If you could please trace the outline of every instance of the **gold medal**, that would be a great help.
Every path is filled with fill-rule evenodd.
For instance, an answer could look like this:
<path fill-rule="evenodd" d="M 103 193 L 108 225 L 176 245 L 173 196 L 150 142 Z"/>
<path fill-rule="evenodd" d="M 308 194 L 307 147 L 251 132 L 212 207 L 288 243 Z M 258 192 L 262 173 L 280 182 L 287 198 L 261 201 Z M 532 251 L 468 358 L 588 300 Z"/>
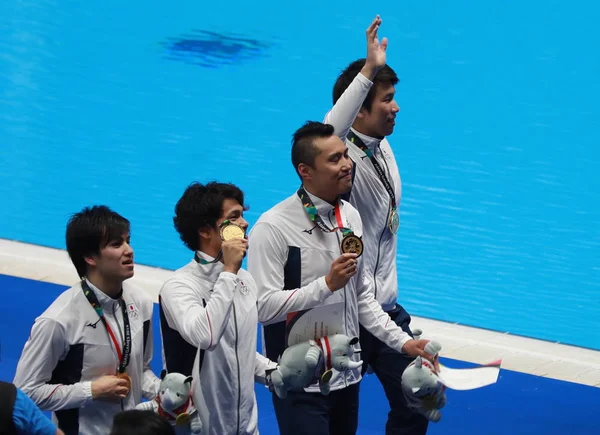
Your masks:
<path fill-rule="evenodd" d="M 357 254 L 358 258 L 363 252 L 364 246 L 362 240 L 357 236 L 353 234 L 349 234 L 344 236 L 341 243 L 341 253 L 352 253 Z"/>
<path fill-rule="evenodd" d="M 115 376 L 117 376 L 117 378 L 124 379 L 127 381 L 127 385 L 128 393 L 130 392 L 131 388 L 131 378 L 126 374 L 128 373 L 119 373 Z"/>
<path fill-rule="evenodd" d="M 333 375 L 333 373 L 331 369 L 330 370 L 326 370 L 322 375 L 320 379 L 322 383 L 328 383 L 331 379 Z"/>
<path fill-rule="evenodd" d="M 220 232 L 221 240 L 226 241 L 236 239 L 243 239 L 245 236 L 245 232 L 243 228 L 235 224 L 230 223 L 221 227 Z"/>
<path fill-rule="evenodd" d="M 176 426 L 183 426 L 187 425 L 190 421 L 190 417 L 191 418 L 189 413 L 182 413 L 177 416 L 175 422 Z"/>

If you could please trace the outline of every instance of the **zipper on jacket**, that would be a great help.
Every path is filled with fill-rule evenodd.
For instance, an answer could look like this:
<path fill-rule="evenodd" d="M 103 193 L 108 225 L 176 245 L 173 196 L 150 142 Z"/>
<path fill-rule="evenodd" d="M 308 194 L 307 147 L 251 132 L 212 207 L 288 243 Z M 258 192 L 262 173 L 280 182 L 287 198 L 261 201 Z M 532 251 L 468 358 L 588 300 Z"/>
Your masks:
<path fill-rule="evenodd" d="M 374 294 L 375 299 L 377 299 L 378 290 L 377 277 L 377 270 L 379 265 L 381 244 L 384 235 L 387 229 L 387 225 L 391 210 L 391 202 L 392 201 L 388 200 L 388 205 L 386 217 L 386 221 L 384 225 L 384 228 L 380 235 L 378 243 L 376 263 L 374 269 L 373 273 L 374 289 L 375 287 Z M 391 174 L 387 162 L 379 145 L 377 147 L 381 153 L 383 162 L 385 166 L 387 172 L 386 176 L 388 176 L 391 180 Z M 377 160 L 374 154 L 373 159 Z M 390 185 L 392 182 L 390 179 Z M 386 193 L 387 196 L 387 190 Z"/>
<path fill-rule="evenodd" d="M 239 434 L 240 430 L 241 396 L 241 386 L 240 379 L 241 379 L 239 358 L 238 351 L 238 328 L 236 310 L 235 305 L 232 301 L 233 315 L 234 315 L 235 337 L 235 352 L 237 368 L 238 398 L 237 421 L 237 429 L 236 433 Z"/>

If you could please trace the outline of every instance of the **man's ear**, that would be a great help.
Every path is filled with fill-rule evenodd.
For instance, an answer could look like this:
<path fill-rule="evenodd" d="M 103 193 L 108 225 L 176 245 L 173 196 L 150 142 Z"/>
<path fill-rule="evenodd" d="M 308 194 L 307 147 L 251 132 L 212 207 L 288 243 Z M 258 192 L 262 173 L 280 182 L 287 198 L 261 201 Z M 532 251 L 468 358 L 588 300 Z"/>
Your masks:
<path fill-rule="evenodd" d="M 312 168 L 304 163 L 300 163 L 298 166 L 298 172 L 302 180 L 311 180 L 312 178 Z"/>
<path fill-rule="evenodd" d="M 89 257 L 84 257 L 84 259 L 85 261 L 88 266 L 94 266 L 94 268 L 97 264 L 96 261 L 94 257 L 91 257 L 87 256 Z"/>
<path fill-rule="evenodd" d="M 356 117 L 358 119 L 364 119 L 369 112 L 363 107 L 362 106 L 358 113 Z"/>
<path fill-rule="evenodd" d="M 212 236 L 210 227 L 206 226 L 199 229 L 198 228 L 198 233 L 201 239 L 206 240 L 210 240 L 210 239 Z"/>

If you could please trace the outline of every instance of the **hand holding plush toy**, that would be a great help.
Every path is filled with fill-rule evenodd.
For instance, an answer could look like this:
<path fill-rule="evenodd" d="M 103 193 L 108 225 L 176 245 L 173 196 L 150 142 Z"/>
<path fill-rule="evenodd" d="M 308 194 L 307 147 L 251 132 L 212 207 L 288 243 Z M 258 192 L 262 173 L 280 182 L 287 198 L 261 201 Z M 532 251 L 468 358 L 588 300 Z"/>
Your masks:
<path fill-rule="evenodd" d="M 157 413 L 168 420 L 175 428 L 177 434 L 192 434 L 196 435 L 202 433 L 202 424 L 198 412 L 194 406 L 191 394 L 192 376 L 187 377 L 178 373 L 171 373 L 167 374 L 166 370 L 161 371 L 161 380 L 159 393 L 155 399 L 151 401 L 141 403 L 135 407 L 140 410 L 150 410 Z"/>
<path fill-rule="evenodd" d="M 441 418 L 441 413 L 439 410 L 446 404 L 445 386 L 439 376 L 435 364 L 421 357 L 417 357 L 404 371 L 402 377 L 402 387 L 408 406 L 412 408 L 426 417 L 433 422 L 438 422 Z M 436 358 L 441 349 L 441 345 L 434 341 L 430 341 L 425 348 L 425 351 Z"/>
<path fill-rule="evenodd" d="M 352 356 L 361 350 L 355 350 L 353 346 L 358 343 L 358 337 L 350 338 L 341 334 L 320 338 L 319 341 L 311 340 L 288 347 L 280 357 L 278 367 L 269 373 L 270 383 L 278 397 L 285 398 L 288 390 L 301 390 L 318 380 L 321 393 L 325 395 L 329 394 L 330 390 L 329 382 L 333 374 L 332 369 L 342 372 L 361 367 L 363 361 L 353 361 Z"/>

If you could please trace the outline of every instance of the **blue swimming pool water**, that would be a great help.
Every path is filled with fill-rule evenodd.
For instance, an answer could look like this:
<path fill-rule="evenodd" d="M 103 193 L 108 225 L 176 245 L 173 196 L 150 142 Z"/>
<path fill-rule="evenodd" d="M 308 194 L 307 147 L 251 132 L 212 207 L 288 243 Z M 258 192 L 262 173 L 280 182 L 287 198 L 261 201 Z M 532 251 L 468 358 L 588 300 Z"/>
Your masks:
<path fill-rule="evenodd" d="M 289 136 L 305 119 L 321 119 L 329 108 L 332 83 L 341 67 L 364 54 L 363 31 L 376 12 L 385 19 L 381 34 L 390 37 L 388 61 L 401 76 L 397 99 L 402 109 L 392 142 L 404 181 L 399 252 L 400 300 L 412 314 L 600 349 L 600 339 L 596 331 L 600 314 L 600 178 L 596 172 L 600 161 L 597 103 L 600 99 L 597 4 L 576 7 L 560 2 L 499 3 L 458 1 L 449 3 L 388 2 L 379 5 L 345 1 L 285 3 L 271 1 L 226 3 L 137 1 L 122 2 L 30 1 L 7 0 L 0 3 L 0 237 L 63 248 L 66 217 L 86 204 L 106 203 L 132 220 L 137 262 L 174 269 L 190 258 L 171 226 L 173 204 L 190 181 L 216 179 L 238 183 L 248 195 L 250 221 L 295 190 L 298 182 L 289 160 Z"/>

